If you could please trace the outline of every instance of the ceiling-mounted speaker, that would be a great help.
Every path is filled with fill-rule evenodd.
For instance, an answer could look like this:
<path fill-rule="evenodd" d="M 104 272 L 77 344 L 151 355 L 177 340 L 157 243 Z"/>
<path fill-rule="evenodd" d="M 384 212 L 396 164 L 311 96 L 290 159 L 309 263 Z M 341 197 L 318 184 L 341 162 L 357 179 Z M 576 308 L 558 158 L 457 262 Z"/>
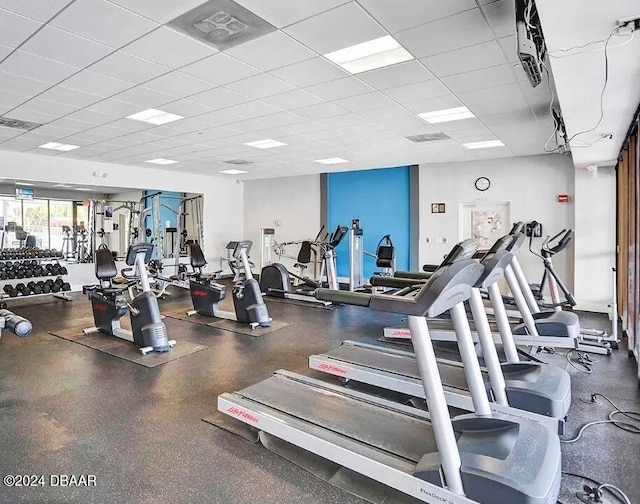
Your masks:
<path fill-rule="evenodd" d="M 240 5 L 230 0 L 211 0 L 181 15 L 168 23 L 168 25 L 177 29 L 220 50 L 228 49 L 276 30 L 276 28 Z"/>

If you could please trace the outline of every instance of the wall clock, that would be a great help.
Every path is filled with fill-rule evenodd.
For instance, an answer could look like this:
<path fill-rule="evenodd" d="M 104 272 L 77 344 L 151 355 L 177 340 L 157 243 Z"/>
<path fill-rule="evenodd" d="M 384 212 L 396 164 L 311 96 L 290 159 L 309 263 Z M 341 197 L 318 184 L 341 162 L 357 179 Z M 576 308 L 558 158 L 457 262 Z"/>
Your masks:
<path fill-rule="evenodd" d="M 479 191 L 485 191 L 489 189 L 490 185 L 490 180 L 486 177 L 480 177 L 475 180 L 475 188 Z"/>

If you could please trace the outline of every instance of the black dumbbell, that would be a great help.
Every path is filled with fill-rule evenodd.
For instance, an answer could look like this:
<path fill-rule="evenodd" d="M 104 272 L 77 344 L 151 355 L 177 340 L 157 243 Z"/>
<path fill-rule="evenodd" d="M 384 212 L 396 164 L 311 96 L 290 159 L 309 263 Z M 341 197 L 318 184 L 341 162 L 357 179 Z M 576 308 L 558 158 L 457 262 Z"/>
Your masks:
<path fill-rule="evenodd" d="M 17 283 L 15 287 L 16 291 L 23 296 L 25 296 L 29 295 L 29 290 L 27 286 L 23 283 Z"/>
<path fill-rule="evenodd" d="M 66 267 L 62 266 L 60 268 L 60 274 L 63 275 L 67 275 L 68 273 L 68 269 Z"/>
<path fill-rule="evenodd" d="M 63 282 L 61 286 L 62 291 L 66 292 L 71 290 L 71 285 L 67 282 Z"/>

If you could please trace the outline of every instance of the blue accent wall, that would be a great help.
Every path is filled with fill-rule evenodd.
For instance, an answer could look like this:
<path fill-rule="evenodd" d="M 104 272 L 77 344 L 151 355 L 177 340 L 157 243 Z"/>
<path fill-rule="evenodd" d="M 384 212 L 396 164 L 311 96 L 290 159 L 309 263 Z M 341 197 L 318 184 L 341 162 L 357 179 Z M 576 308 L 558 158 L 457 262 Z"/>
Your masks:
<path fill-rule="evenodd" d="M 395 248 L 397 270 L 409 270 L 410 234 L 410 206 L 409 167 L 398 167 L 381 169 L 348 172 L 330 173 L 327 177 L 327 202 L 329 231 L 333 231 L 339 225 L 351 227 L 352 218 L 360 219 L 360 226 L 364 231 L 364 250 L 375 254 L 377 243 L 385 234 L 390 234 Z M 349 277 L 349 240 L 345 238 L 336 251 L 338 255 L 337 264 L 337 272 L 340 277 Z M 364 255 L 364 277 L 369 278 L 376 270 L 375 259 Z"/>

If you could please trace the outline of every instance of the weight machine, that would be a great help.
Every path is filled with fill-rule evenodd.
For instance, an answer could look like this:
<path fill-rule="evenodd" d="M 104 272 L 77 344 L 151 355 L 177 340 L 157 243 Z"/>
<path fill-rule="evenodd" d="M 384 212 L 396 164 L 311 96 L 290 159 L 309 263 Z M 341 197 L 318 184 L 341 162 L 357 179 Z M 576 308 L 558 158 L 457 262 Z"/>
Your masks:
<path fill-rule="evenodd" d="M 380 272 L 374 273 L 374 275 L 385 276 L 392 276 L 395 269 L 395 250 L 390 235 L 386 235 L 381 238 L 377 245 L 375 254 L 364 250 L 364 232 L 360 225 L 359 219 L 353 219 L 351 228 L 349 232 L 349 290 L 353 292 L 367 287 L 364 275 L 364 256 L 370 257 L 376 259 L 376 267 L 384 269 Z"/>

